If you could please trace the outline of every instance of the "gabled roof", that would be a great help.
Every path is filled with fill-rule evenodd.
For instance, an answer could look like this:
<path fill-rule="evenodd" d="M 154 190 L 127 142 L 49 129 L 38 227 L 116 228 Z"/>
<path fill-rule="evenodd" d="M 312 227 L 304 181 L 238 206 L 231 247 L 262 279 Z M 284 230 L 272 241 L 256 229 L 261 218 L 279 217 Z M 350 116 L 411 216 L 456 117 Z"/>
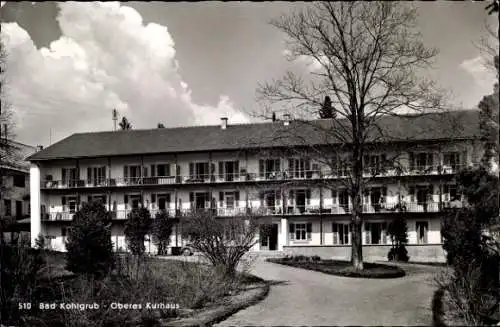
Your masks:
<path fill-rule="evenodd" d="M 87 133 L 74 134 L 36 153 L 27 159 L 33 161 L 72 158 L 82 158 L 127 155 L 156 154 L 229 150 L 291 146 L 310 144 L 322 144 L 341 143 L 339 138 L 332 134 L 327 135 L 324 131 L 332 128 L 338 132 L 344 131 L 341 127 L 350 123 L 344 119 L 334 121 L 329 119 L 306 121 L 293 121 L 286 127 L 282 121 L 263 123 L 233 125 L 229 124 L 225 130 L 218 126 L 200 126 L 107 132 Z M 370 130 L 368 141 L 375 142 L 471 139 L 479 137 L 479 110 L 463 110 L 443 113 L 436 113 L 417 116 L 385 116 L 377 118 L 375 127 Z"/>
<path fill-rule="evenodd" d="M 7 139 L 0 139 L 0 169 L 7 169 L 25 172 L 29 172 L 29 162 L 26 161 L 28 156 L 32 155 L 36 152 L 36 148 L 31 146 Z"/>

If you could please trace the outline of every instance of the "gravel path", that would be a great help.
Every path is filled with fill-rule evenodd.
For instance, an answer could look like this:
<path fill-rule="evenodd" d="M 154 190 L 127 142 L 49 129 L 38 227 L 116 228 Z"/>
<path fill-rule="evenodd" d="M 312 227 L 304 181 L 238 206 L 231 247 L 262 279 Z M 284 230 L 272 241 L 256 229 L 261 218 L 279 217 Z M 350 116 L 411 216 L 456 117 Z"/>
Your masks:
<path fill-rule="evenodd" d="M 266 262 L 260 257 L 254 264 L 253 273 L 265 279 L 275 281 L 267 298 L 257 304 L 235 314 L 216 326 L 259 325 L 301 326 L 306 325 L 387 325 L 431 325 L 431 303 L 434 286 L 433 277 L 442 268 L 425 266 L 405 266 L 408 275 L 402 278 L 384 280 L 376 279 L 359 279 L 333 276 L 320 273 Z"/>

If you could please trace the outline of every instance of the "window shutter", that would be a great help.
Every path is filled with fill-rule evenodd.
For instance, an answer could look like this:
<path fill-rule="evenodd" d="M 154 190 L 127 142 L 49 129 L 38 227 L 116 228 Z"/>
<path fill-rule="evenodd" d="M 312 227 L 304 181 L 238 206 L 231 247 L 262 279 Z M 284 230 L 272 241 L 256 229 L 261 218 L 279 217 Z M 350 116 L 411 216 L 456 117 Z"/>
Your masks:
<path fill-rule="evenodd" d="M 219 207 L 223 208 L 221 207 L 223 207 L 224 196 L 224 192 L 220 191 L 219 194 Z"/>
<path fill-rule="evenodd" d="M 224 162 L 220 161 L 218 164 L 218 174 L 220 179 L 223 179 L 224 175 Z"/>
<path fill-rule="evenodd" d="M 62 205 L 65 206 L 66 204 L 66 198 L 64 195 L 62 198 Z"/>
<path fill-rule="evenodd" d="M 332 224 L 333 238 L 333 244 L 339 244 L 338 237 L 338 225 L 335 223 Z"/>
<path fill-rule="evenodd" d="M 387 159 L 386 154 L 381 154 L 380 158 L 381 162 L 381 168 L 384 169 L 386 168 L 387 164 Z"/>
<path fill-rule="evenodd" d="M 281 205 L 281 190 L 277 190 L 276 192 L 275 190 L 276 203 L 278 206 Z"/>
<path fill-rule="evenodd" d="M 312 223 L 307 223 L 306 226 L 307 240 L 311 240 L 312 238 Z"/>
<path fill-rule="evenodd" d="M 193 178 L 194 176 L 194 163 L 189 163 L 189 174 L 190 178 Z"/>
<path fill-rule="evenodd" d="M 87 169 L 87 183 L 90 184 L 91 184 L 92 180 L 92 170 L 89 166 Z"/>
<path fill-rule="evenodd" d="M 410 186 L 409 189 L 410 200 L 411 202 L 415 202 L 415 186 Z"/>
<path fill-rule="evenodd" d="M 290 190 L 289 193 L 289 201 L 290 205 L 293 205 L 295 201 L 294 194 L 294 190 Z"/>
<path fill-rule="evenodd" d="M 275 171 L 278 172 L 281 170 L 280 167 L 280 159 L 275 159 Z"/>
<path fill-rule="evenodd" d="M 194 201 L 194 192 L 190 192 L 189 195 L 189 200 L 192 204 Z"/>
<path fill-rule="evenodd" d="M 432 167 L 433 165 L 433 158 L 434 154 L 432 153 L 428 153 L 427 158 L 427 164 Z"/>
<path fill-rule="evenodd" d="M 151 177 L 155 177 L 159 175 L 158 174 L 156 170 L 156 166 L 157 165 L 153 164 L 150 166 L 151 170 Z"/>
<path fill-rule="evenodd" d="M 415 159 L 414 154 L 413 152 L 409 152 L 409 164 L 410 170 L 414 170 L 415 168 L 414 169 L 415 163 Z"/>
<path fill-rule="evenodd" d="M 124 178 L 127 179 L 128 177 L 128 166 L 124 166 Z"/>
<path fill-rule="evenodd" d="M 143 167 L 143 177 L 148 177 L 148 168 L 147 167 Z"/>
<path fill-rule="evenodd" d="M 62 168 L 62 178 L 61 178 L 63 182 L 63 184 L 66 180 L 66 169 L 64 168 Z"/>
<path fill-rule="evenodd" d="M 265 174 L 264 169 L 265 168 L 264 164 L 264 160 L 260 159 L 259 162 L 259 176 L 260 178 L 264 178 Z"/>
<path fill-rule="evenodd" d="M 124 196 L 124 203 L 127 204 L 128 204 L 128 196 L 126 193 Z"/>
<path fill-rule="evenodd" d="M 305 160 L 305 169 L 307 172 L 311 171 L 311 164 L 310 160 Z"/>
<path fill-rule="evenodd" d="M 79 194 L 76 199 L 77 201 L 78 206 L 81 202 L 81 197 Z"/>
<path fill-rule="evenodd" d="M 102 175 L 104 181 L 106 178 L 106 167 L 104 166 L 101 167 L 102 171 Z"/>
<path fill-rule="evenodd" d="M 312 190 L 308 189 L 306 191 L 306 204 L 309 205 L 310 205 L 311 195 L 311 191 Z"/>
<path fill-rule="evenodd" d="M 240 201 L 240 195 L 239 191 L 235 191 L 235 201 L 238 202 Z M 237 206 L 239 206 L 238 203 Z"/>
<path fill-rule="evenodd" d="M 151 194 L 151 202 L 154 203 L 156 202 L 156 194 Z"/>
<path fill-rule="evenodd" d="M 387 224 L 385 221 L 383 224 L 382 222 L 381 236 L 382 240 L 382 244 L 387 244 Z"/>
<path fill-rule="evenodd" d="M 288 162 L 289 167 L 289 171 L 292 177 L 293 176 L 295 175 L 295 169 L 294 165 L 295 161 L 293 158 L 290 158 Z"/>
<path fill-rule="evenodd" d="M 365 244 L 370 244 L 371 242 L 370 225 L 370 223 L 366 222 L 365 223 Z"/>
<path fill-rule="evenodd" d="M 92 196 L 90 195 L 88 195 L 88 203 L 90 204 L 92 201 Z"/>
<path fill-rule="evenodd" d="M 295 226 L 292 222 L 291 224 L 290 222 L 289 227 L 290 240 L 294 240 L 295 238 Z"/>
<path fill-rule="evenodd" d="M 235 163 L 234 164 L 235 174 L 239 174 L 240 171 L 239 166 L 239 161 L 237 160 L 233 162 Z"/>

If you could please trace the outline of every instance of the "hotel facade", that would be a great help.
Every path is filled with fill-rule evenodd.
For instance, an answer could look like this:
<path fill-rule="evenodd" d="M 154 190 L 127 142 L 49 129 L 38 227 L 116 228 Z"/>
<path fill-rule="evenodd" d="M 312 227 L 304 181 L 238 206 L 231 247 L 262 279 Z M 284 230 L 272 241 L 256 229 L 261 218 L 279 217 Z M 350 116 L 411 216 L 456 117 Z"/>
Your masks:
<path fill-rule="evenodd" d="M 134 208 L 145 206 L 153 215 L 161 209 L 181 219 L 196 210 L 210 210 L 218 216 L 226 218 L 251 213 L 270 226 L 254 246 L 254 251 L 278 251 L 340 259 L 351 259 L 351 230 L 350 225 L 352 205 L 346 187 L 349 171 L 340 161 L 342 146 L 326 140 L 317 126 L 332 128 L 330 119 L 305 122 L 281 120 L 268 123 L 232 125 L 223 117 L 220 126 L 205 126 L 75 134 L 30 156 L 31 239 L 33 246 L 38 235 L 42 234 L 53 249 L 63 251 L 73 216 L 82 202 L 101 200 L 112 214 L 112 239 L 115 249 L 126 249 L 124 228 L 128 213 Z M 377 129 L 382 137 L 373 136 L 363 156 L 366 188 L 363 198 L 363 253 L 366 260 L 385 260 L 392 243 L 386 229 L 391 220 L 402 214 L 407 219 L 409 243 L 408 250 L 411 260 L 445 261 L 445 254 L 442 248 L 441 221 L 446 207 L 462 205 L 461 198 L 455 182 L 455 175 L 460 169 L 478 163 L 482 154 L 479 132 L 478 112 L 470 110 L 414 117 L 381 117 Z M 184 244 L 179 231 L 174 231 L 170 244 L 175 247 Z M 156 248 L 149 237 L 145 240 L 147 251 L 154 253 Z M 328 159 L 336 157 L 339 164 L 335 165 Z"/>

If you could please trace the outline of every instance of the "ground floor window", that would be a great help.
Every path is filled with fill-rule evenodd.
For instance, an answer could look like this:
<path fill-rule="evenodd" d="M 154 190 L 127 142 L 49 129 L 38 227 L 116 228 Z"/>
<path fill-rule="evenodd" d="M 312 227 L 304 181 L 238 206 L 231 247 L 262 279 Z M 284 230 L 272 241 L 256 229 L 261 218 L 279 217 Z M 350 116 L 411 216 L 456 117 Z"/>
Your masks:
<path fill-rule="evenodd" d="M 387 244 L 387 223 L 385 222 L 365 222 L 365 244 Z"/>
<path fill-rule="evenodd" d="M 332 229 L 333 231 L 333 244 L 350 244 L 350 239 L 351 227 L 352 225 L 348 223 L 333 223 Z"/>
<path fill-rule="evenodd" d="M 293 223 L 289 225 L 290 233 L 290 239 L 293 240 L 311 240 L 312 238 L 312 224 L 310 223 Z"/>
<path fill-rule="evenodd" d="M 427 244 L 428 242 L 428 222 L 426 221 L 417 221 L 416 223 L 417 243 L 420 244 Z"/>

